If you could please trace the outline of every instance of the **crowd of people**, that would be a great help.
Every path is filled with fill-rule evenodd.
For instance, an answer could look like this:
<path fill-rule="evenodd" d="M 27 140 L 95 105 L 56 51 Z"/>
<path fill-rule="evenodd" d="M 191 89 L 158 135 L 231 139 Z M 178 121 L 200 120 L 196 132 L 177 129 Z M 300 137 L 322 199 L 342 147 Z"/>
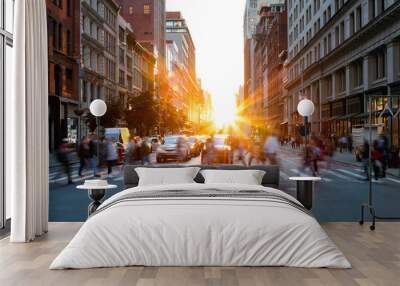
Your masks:
<path fill-rule="evenodd" d="M 229 137 L 232 159 L 227 163 L 240 163 L 246 166 L 265 164 L 278 165 L 279 161 L 278 155 L 281 145 L 286 145 L 293 149 L 302 148 L 303 156 L 302 170 L 309 169 L 315 177 L 319 175 L 322 161 L 325 168 L 330 168 L 332 159 L 337 149 L 340 153 L 347 147 L 351 152 L 353 147 L 348 138 L 345 140 L 341 138 L 337 139 L 333 136 L 323 137 L 311 134 L 306 149 L 304 139 L 294 138 L 280 138 L 273 133 L 263 139 L 257 138 L 251 139 L 233 136 Z M 78 173 L 81 178 L 84 170 L 91 170 L 94 177 L 100 177 L 98 168 L 107 168 L 107 173 L 110 177 L 113 172 L 113 167 L 118 164 L 151 164 L 150 156 L 153 149 L 148 137 L 131 136 L 126 147 L 113 138 L 97 137 L 94 133 L 82 138 L 77 149 L 80 164 Z M 368 141 L 364 141 L 363 145 L 357 148 L 357 157 L 362 163 L 365 174 L 365 179 L 369 181 L 370 171 L 370 161 L 375 180 L 385 177 L 389 162 L 390 151 L 387 136 L 379 135 L 373 142 L 371 151 Z M 70 148 L 67 141 L 63 140 L 57 152 L 57 157 L 68 179 L 70 185 L 72 181 L 69 153 L 75 148 Z M 205 141 L 204 146 L 206 151 L 204 164 L 211 164 L 215 163 L 216 152 L 213 152 L 215 143 L 212 135 Z"/>

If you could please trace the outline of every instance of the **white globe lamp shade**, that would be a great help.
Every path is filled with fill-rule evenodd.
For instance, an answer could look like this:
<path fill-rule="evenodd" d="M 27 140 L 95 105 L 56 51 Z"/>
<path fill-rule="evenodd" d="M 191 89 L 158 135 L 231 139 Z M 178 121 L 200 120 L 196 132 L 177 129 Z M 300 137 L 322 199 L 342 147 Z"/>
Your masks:
<path fill-rule="evenodd" d="M 91 114 L 97 117 L 101 117 L 102 116 L 106 113 L 107 109 L 107 105 L 106 104 L 103 100 L 99 99 L 95 99 L 97 100 L 92 101 L 89 108 Z"/>
<path fill-rule="evenodd" d="M 300 101 L 297 107 L 297 110 L 300 115 L 304 117 L 308 117 L 312 115 L 314 112 L 315 108 L 314 104 L 311 100 L 307 99 L 304 99 Z"/>

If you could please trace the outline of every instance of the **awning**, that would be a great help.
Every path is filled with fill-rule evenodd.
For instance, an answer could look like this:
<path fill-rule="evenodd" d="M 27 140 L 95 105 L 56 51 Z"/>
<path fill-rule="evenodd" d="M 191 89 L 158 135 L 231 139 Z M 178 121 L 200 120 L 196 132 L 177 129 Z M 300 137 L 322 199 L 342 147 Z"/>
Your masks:
<path fill-rule="evenodd" d="M 280 124 L 282 125 L 288 124 L 288 121 L 285 121 Z"/>

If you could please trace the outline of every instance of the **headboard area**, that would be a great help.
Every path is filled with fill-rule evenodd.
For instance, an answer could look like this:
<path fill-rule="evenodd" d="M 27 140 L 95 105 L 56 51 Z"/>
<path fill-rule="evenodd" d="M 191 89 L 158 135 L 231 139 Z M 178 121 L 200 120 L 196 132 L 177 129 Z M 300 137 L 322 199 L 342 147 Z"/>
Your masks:
<path fill-rule="evenodd" d="M 262 185 L 268 187 L 279 188 L 279 179 L 280 175 L 279 170 L 279 166 L 262 165 L 256 166 L 251 166 L 247 167 L 238 165 L 219 165 L 215 166 L 205 165 L 192 165 L 188 166 L 182 165 L 145 165 L 147 166 L 139 165 L 124 165 L 124 189 L 135 187 L 138 185 L 139 179 L 138 175 L 134 169 L 138 167 L 157 168 L 174 168 L 195 167 L 199 167 L 203 170 L 207 169 L 226 170 L 262 170 L 266 172 L 262 180 Z M 196 183 L 204 183 L 204 178 L 199 172 L 195 179 Z"/>

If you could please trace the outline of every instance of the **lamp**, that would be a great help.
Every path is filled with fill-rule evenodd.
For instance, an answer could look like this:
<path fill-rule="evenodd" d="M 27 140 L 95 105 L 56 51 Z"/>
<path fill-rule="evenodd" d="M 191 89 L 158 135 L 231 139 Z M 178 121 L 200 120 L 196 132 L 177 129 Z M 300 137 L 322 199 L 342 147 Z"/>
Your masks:
<path fill-rule="evenodd" d="M 90 111 L 91 114 L 96 117 L 97 140 L 97 157 L 98 165 L 100 164 L 99 151 L 100 146 L 99 145 L 99 117 L 101 117 L 105 114 L 107 110 L 107 106 L 105 102 L 104 101 L 100 99 L 96 99 L 91 102 L 89 107 Z"/>
<path fill-rule="evenodd" d="M 314 112 L 315 108 L 314 104 L 311 100 L 307 99 L 303 99 L 298 103 L 297 110 L 300 115 L 304 117 L 304 127 L 305 147 L 305 159 L 308 160 L 308 148 L 307 144 L 308 126 L 308 117 L 312 115 Z"/>
<path fill-rule="evenodd" d="M 297 109 L 300 115 L 304 117 L 307 117 L 311 116 L 314 112 L 315 108 L 314 104 L 311 100 L 307 99 L 304 99 L 300 101 L 297 107 Z"/>
<path fill-rule="evenodd" d="M 107 110 L 107 106 L 105 102 L 104 101 L 100 99 L 95 99 L 97 100 L 92 101 L 89 108 L 92 115 L 96 117 L 100 117 L 104 115 L 105 114 Z"/>

